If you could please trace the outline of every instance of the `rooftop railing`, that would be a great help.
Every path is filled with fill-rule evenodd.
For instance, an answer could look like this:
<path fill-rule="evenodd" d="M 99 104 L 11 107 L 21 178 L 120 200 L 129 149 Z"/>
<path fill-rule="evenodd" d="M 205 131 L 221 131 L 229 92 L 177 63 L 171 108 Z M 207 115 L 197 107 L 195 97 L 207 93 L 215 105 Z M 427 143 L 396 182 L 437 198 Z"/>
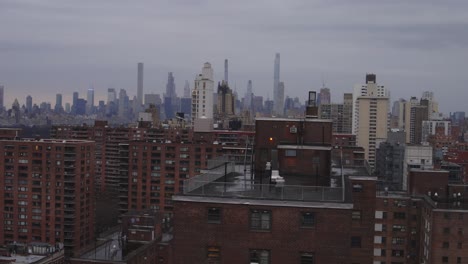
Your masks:
<path fill-rule="evenodd" d="M 260 184 L 233 182 L 213 182 L 189 179 L 185 181 L 191 186 L 197 186 L 189 191 L 184 191 L 184 195 L 193 196 L 219 197 L 232 198 L 262 199 L 300 201 L 331 202 L 339 202 L 343 201 L 343 197 L 342 188 L 334 187 L 310 186 L 282 185 L 282 186 L 271 184 Z"/>

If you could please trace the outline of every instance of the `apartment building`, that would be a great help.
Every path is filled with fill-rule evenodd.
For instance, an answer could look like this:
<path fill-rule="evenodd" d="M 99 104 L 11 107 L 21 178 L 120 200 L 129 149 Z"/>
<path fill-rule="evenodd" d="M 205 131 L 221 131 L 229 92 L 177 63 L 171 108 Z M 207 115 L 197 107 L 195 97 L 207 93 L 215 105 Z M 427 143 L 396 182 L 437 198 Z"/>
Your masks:
<path fill-rule="evenodd" d="M 42 242 L 52 244 L 63 243 L 67 255 L 71 256 L 94 241 L 94 216 L 95 212 L 94 197 L 94 162 L 95 153 L 94 142 L 77 140 L 0 140 L 0 160 L 4 161 L 0 169 L 0 180 L 4 187 L 0 189 L 0 208 L 4 209 L 0 217 L 0 221 L 4 227 L 0 229 L 0 244 L 5 245 L 17 243 Z"/>

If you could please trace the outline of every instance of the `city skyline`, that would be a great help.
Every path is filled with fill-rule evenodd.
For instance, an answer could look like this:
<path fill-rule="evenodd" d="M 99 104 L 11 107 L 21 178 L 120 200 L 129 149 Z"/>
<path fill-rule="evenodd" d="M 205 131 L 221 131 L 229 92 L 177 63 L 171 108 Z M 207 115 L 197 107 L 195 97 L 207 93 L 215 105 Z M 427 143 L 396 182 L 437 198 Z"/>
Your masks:
<path fill-rule="evenodd" d="M 3 27 L 0 32 L 5 40 L 0 48 L 0 53 L 4 59 L 0 62 L 0 83 L 5 86 L 5 102 L 7 107 L 17 98 L 21 103 L 30 92 L 35 102 L 45 100 L 53 102 L 53 95 L 58 92 L 64 95 L 63 102 L 70 102 L 74 90 L 84 94 L 91 84 L 96 90 L 96 101 L 105 99 L 107 88 L 126 89 L 131 96 L 136 95 L 135 64 L 140 61 L 145 63 L 145 93 L 163 93 L 168 72 L 174 72 L 177 87 L 184 87 L 184 81 L 189 80 L 191 85 L 201 63 L 209 62 L 213 65 L 215 81 L 222 80 L 224 59 L 229 59 L 230 86 L 241 94 L 245 92 L 245 84 L 249 79 L 255 83 L 254 93 L 272 99 L 271 65 L 276 51 L 282 54 L 282 75 L 289 97 L 300 97 L 309 90 L 319 90 L 324 79 L 332 94 L 332 101 L 351 91 L 354 84 L 362 83 L 363 74 L 369 72 L 378 74 L 381 83 L 391 90 L 392 100 L 418 95 L 427 90 L 433 91 L 441 106 L 441 112 L 467 111 L 463 105 L 468 77 L 463 72 L 467 55 L 464 29 L 468 19 L 464 14 L 468 3 L 452 1 L 448 3 L 393 1 L 389 3 L 375 3 L 367 1 L 320 1 L 312 3 L 308 1 L 271 1 L 245 5 L 238 3 L 222 3 L 177 1 L 168 3 L 144 1 L 137 5 L 124 2 L 104 1 L 97 3 L 65 3 L 61 1 L 20 2 L 8 0 L 2 3 L 1 23 L 16 27 Z M 201 39 L 213 39 L 208 46 L 199 44 Z"/>

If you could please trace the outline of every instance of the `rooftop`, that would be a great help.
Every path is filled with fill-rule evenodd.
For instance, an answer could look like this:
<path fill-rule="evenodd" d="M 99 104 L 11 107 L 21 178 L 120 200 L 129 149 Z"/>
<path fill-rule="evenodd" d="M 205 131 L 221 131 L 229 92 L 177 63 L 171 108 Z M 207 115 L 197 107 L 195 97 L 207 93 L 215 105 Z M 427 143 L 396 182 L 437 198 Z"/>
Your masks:
<path fill-rule="evenodd" d="M 33 263 L 41 260 L 42 259 L 46 258 L 48 256 L 40 255 L 26 255 L 12 254 L 12 257 L 0 256 L 0 263 L 9 263 L 26 264 Z"/>
<path fill-rule="evenodd" d="M 303 176 L 291 175 L 282 175 L 285 183 L 277 184 L 270 182 L 270 177 L 265 176 L 261 177 L 259 176 L 255 177 L 248 166 L 229 164 L 226 163 L 205 173 L 184 181 L 184 196 L 214 197 L 247 199 L 270 200 L 298 201 L 307 202 L 344 202 L 344 195 L 343 188 L 339 187 L 335 187 L 315 186 L 314 179 Z"/>
<path fill-rule="evenodd" d="M 10 140 L 0 139 L 0 141 L 7 142 L 30 142 L 49 143 L 61 143 L 59 144 L 67 143 L 71 144 L 76 143 L 94 143 L 94 141 L 86 140 L 66 139 L 40 139 L 26 138 L 22 138 L 20 139 Z"/>
<path fill-rule="evenodd" d="M 285 118 L 267 117 L 260 117 L 262 118 L 257 118 L 254 120 L 259 121 L 270 121 L 289 122 L 299 122 L 303 121 L 308 122 L 331 122 L 334 120 L 328 119 L 310 118 Z"/>

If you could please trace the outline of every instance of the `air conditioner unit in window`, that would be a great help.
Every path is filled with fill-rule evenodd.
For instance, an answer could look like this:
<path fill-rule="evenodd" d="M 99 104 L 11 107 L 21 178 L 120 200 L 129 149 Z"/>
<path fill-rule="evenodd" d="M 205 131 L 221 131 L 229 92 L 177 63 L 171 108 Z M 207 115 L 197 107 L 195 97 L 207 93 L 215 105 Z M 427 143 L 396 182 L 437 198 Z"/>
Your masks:
<path fill-rule="evenodd" d="M 290 128 L 290 133 L 297 133 L 297 127 L 293 126 L 291 127 Z"/>

